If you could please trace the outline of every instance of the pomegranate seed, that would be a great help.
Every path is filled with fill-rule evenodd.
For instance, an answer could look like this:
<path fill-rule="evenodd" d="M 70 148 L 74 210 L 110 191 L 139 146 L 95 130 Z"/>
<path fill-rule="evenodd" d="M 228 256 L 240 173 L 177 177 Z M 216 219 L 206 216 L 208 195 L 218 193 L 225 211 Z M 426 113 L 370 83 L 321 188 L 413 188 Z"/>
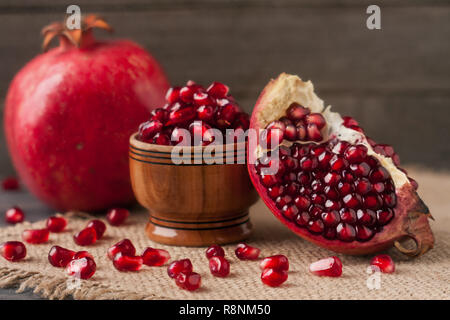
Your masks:
<path fill-rule="evenodd" d="M 198 107 L 196 113 L 197 111 L 197 117 L 201 120 L 207 122 L 212 120 L 214 116 L 214 108 L 211 106 L 207 106 L 203 105 L 203 106 Z"/>
<path fill-rule="evenodd" d="M 164 145 L 171 145 L 171 141 L 169 136 L 165 134 L 161 133 L 157 133 L 154 137 L 153 142 L 153 144 Z"/>
<path fill-rule="evenodd" d="M 206 256 L 209 260 L 210 259 L 217 256 L 224 257 L 225 255 L 224 249 L 221 246 L 217 245 L 212 245 L 206 249 Z"/>
<path fill-rule="evenodd" d="M 352 224 L 356 222 L 357 216 L 355 210 L 354 210 L 350 208 L 342 208 L 339 213 L 340 213 L 340 218 L 342 221 L 343 222 Z"/>
<path fill-rule="evenodd" d="M 162 108 L 157 108 L 151 112 L 151 120 L 156 121 L 158 121 L 164 124 L 165 123 L 167 122 L 168 118 L 168 111 Z"/>
<path fill-rule="evenodd" d="M 363 162 L 362 162 L 358 164 L 351 164 L 349 167 L 352 172 L 357 176 L 362 177 L 368 176 L 368 175 L 370 171 L 370 167 L 367 163 Z"/>
<path fill-rule="evenodd" d="M 269 195 L 272 199 L 276 199 L 276 198 L 281 196 L 285 193 L 284 192 L 285 189 L 283 185 L 277 186 L 276 185 L 268 189 L 268 193 Z"/>
<path fill-rule="evenodd" d="M 387 180 L 390 176 L 386 169 L 382 167 L 378 167 L 377 169 L 373 170 L 370 174 L 370 181 L 374 183 L 383 181 Z"/>
<path fill-rule="evenodd" d="M 377 220 L 380 225 L 385 225 L 391 221 L 394 215 L 392 210 L 388 208 L 387 209 L 381 210 L 377 210 Z"/>
<path fill-rule="evenodd" d="M 306 140 L 307 136 L 307 130 L 306 125 L 302 122 L 298 122 L 300 123 L 297 123 L 295 128 L 296 130 L 296 138 L 301 141 L 302 141 Z M 312 128 L 311 130 L 313 130 Z"/>
<path fill-rule="evenodd" d="M 309 213 L 304 211 L 297 215 L 297 216 L 295 221 L 298 225 L 302 227 L 306 227 L 308 224 L 310 220 L 310 215 L 308 214 Z"/>
<path fill-rule="evenodd" d="M 346 127 L 359 126 L 359 123 L 354 119 L 353 118 L 348 116 L 341 117 L 343 118 L 343 125 Z"/>
<path fill-rule="evenodd" d="M 350 208 L 355 208 L 359 206 L 360 204 L 360 196 L 359 198 L 357 194 L 349 194 L 344 197 L 343 196 L 343 201 L 346 206 Z"/>
<path fill-rule="evenodd" d="M 312 124 L 314 125 L 320 130 L 325 126 L 326 122 L 323 116 L 319 113 L 313 113 L 306 115 L 305 120 L 305 121 L 308 125 Z"/>
<path fill-rule="evenodd" d="M 287 257 L 283 255 L 275 255 L 273 256 L 267 257 L 262 260 L 260 264 L 260 269 L 262 270 L 270 268 L 271 269 L 288 271 L 289 267 L 289 262 Z"/>
<path fill-rule="evenodd" d="M 48 218 L 46 224 L 47 225 L 47 229 L 51 232 L 58 233 L 63 231 L 67 225 L 67 221 L 65 218 L 58 216 L 55 216 Z"/>
<path fill-rule="evenodd" d="M 244 243 L 239 243 L 241 244 L 238 244 L 236 249 L 235 252 L 236 256 L 241 260 L 254 260 L 258 259 L 260 253 L 260 249 L 248 245 Z"/>
<path fill-rule="evenodd" d="M 25 258 L 27 252 L 26 249 L 25 245 L 21 242 L 17 241 L 9 241 L 2 243 L 0 246 L 0 251 L 3 257 L 7 260 L 13 262 L 19 261 Z"/>
<path fill-rule="evenodd" d="M 394 262 L 390 256 L 386 254 L 382 254 L 375 256 L 371 261 L 371 265 L 379 268 L 381 272 L 386 273 L 393 273 L 395 270 L 395 266 Z"/>
<path fill-rule="evenodd" d="M 44 228 L 46 229 L 32 229 L 24 230 L 22 234 L 22 237 L 25 242 L 32 244 L 39 244 L 47 242 L 49 238 L 49 233 L 48 229 Z"/>
<path fill-rule="evenodd" d="M 196 109 L 193 107 L 185 107 L 185 108 L 174 110 L 169 114 L 169 120 L 168 124 L 173 125 L 181 125 L 185 124 L 194 119 L 195 119 L 196 115 Z"/>
<path fill-rule="evenodd" d="M 224 98 L 228 95 L 229 89 L 225 84 L 218 82 L 213 82 L 207 89 L 208 94 L 209 94 L 215 98 L 220 99 L 220 98 Z"/>
<path fill-rule="evenodd" d="M 143 264 L 147 265 L 148 266 L 161 266 L 168 262 L 170 259 L 170 255 L 168 251 L 161 249 L 155 249 L 148 247 L 144 252 L 142 255 L 143 260 Z"/>
<path fill-rule="evenodd" d="M 286 112 L 287 117 L 291 120 L 293 121 L 297 121 L 302 119 L 311 112 L 310 111 L 310 110 L 304 107 L 299 104 L 294 102 L 289 107 Z"/>
<path fill-rule="evenodd" d="M 278 128 L 269 128 L 271 129 L 263 130 L 261 139 L 263 142 L 264 140 L 267 147 L 273 148 L 277 146 L 283 141 L 284 135 L 284 131 Z"/>
<path fill-rule="evenodd" d="M 93 244 L 97 241 L 97 235 L 96 230 L 92 227 L 86 227 L 86 228 L 82 230 L 73 236 L 75 243 L 81 246 L 87 246 Z"/>
<path fill-rule="evenodd" d="M 71 250 L 58 246 L 53 246 L 50 250 L 48 254 L 48 259 L 51 265 L 55 266 L 56 267 L 61 267 L 65 268 L 68 264 L 74 257 L 75 256 L 75 252 Z"/>
<path fill-rule="evenodd" d="M 337 225 L 340 221 L 340 217 L 339 213 L 335 210 L 333 210 L 326 212 L 322 213 L 322 220 L 327 227 L 332 227 Z"/>
<path fill-rule="evenodd" d="M 297 138 L 298 133 L 297 132 L 297 128 L 293 125 L 287 125 L 284 134 L 284 138 L 285 138 L 290 141 L 295 141 Z"/>
<path fill-rule="evenodd" d="M 194 91 L 195 93 L 194 89 L 188 86 L 186 86 L 181 88 L 179 93 L 179 97 L 183 102 L 187 103 L 191 103 L 193 99 Z"/>
<path fill-rule="evenodd" d="M 6 191 L 11 191 L 18 190 L 19 188 L 19 184 L 18 180 L 14 177 L 8 177 L 2 180 L 2 189 Z"/>
<path fill-rule="evenodd" d="M 110 225 L 117 226 L 123 224 L 130 214 L 128 210 L 123 208 L 116 208 L 109 210 L 107 214 L 107 219 Z"/>
<path fill-rule="evenodd" d="M 94 257 L 87 251 L 78 251 L 78 253 L 77 251 L 73 257 L 73 259 L 79 259 L 87 257 L 93 259 L 94 261 Z"/>
<path fill-rule="evenodd" d="M 192 265 L 191 261 L 188 259 L 181 259 L 183 260 L 178 260 L 171 263 L 168 267 L 167 271 L 170 278 L 175 278 L 181 273 L 187 274 L 192 273 L 193 268 Z"/>
<path fill-rule="evenodd" d="M 350 183 L 346 182 L 339 182 L 337 188 L 338 186 L 338 190 L 341 197 L 343 197 L 348 194 L 354 191 L 352 185 Z"/>
<path fill-rule="evenodd" d="M 321 219 L 320 221 L 319 219 L 317 220 L 310 220 L 307 227 L 309 231 L 313 233 L 318 234 L 322 233 L 324 229 L 324 224 Z"/>
<path fill-rule="evenodd" d="M 311 199 L 312 203 L 322 205 L 324 204 L 326 200 L 325 196 L 320 194 L 315 194 L 315 193 L 311 195 Z"/>
<path fill-rule="evenodd" d="M 315 123 L 311 123 L 307 125 L 306 129 L 307 135 L 310 140 L 315 141 L 317 142 L 322 140 L 322 136 L 320 130 Z"/>
<path fill-rule="evenodd" d="M 263 270 L 261 275 L 261 279 L 264 284 L 269 286 L 272 287 L 277 287 L 279 286 L 287 280 L 288 276 L 288 272 L 285 270 L 280 270 L 269 268 Z"/>
<path fill-rule="evenodd" d="M 23 210 L 18 207 L 15 207 L 8 209 L 5 214 L 5 220 L 7 223 L 14 224 L 19 223 L 24 221 L 25 214 L 24 214 Z"/>
<path fill-rule="evenodd" d="M 227 259 L 222 256 L 215 256 L 210 259 L 209 260 L 209 267 L 212 275 L 216 276 L 217 277 L 225 277 L 229 275 L 230 271 L 230 265 Z"/>
<path fill-rule="evenodd" d="M 350 146 L 350 147 L 346 149 L 345 154 L 344 152 L 345 157 L 349 163 L 358 163 L 363 161 L 367 155 L 367 151 L 368 149 L 364 145 L 358 144 L 360 145 Z"/>
<path fill-rule="evenodd" d="M 129 256 L 133 256 L 136 254 L 136 250 L 134 246 L 130 240 L 128 239 L 123 239 L 109 248 L 107 254 L 109 258 L 109 259 L 113 260 L 115 256 L 119 253 L 123 253 L 125 255 Z"/>
<path fill-rule="evenodd" d="M 353 226 L 349 224 L 345 223 L 339 223 L 336 229 L 337 233 L 337 237 L 341 240 L 345 242 L 350 242 L 354 240 L 356 236 L 356 232 Z"/>
<path fill-rule="evenodd" d="M 311 264 L 310 263 L 309 269 L 312 274 L 319 276 L 338 277 L 342 275 L 342 263 L 341 261 L 338 257 L 335 256 L 323 259 L 322 259 Z"/>
<path fill-rule="evenodd" d="M 294 203 L 300 211 L 301 210 L 305 210 L 309 207 L 311 203 L 310 199 L 306 196 L 305 196 L 299 195 L 301 196 L 297 196 L 294 200 Z"/>
<path fill-rule="evenodd" d="M 373 186 L 372 185 L 367 178 L 362 178 L 355 183 L 356 190 L 360 195 L 364 195 L 372 191 Z"/>
<path fill-rule="evenodd" d="M 173 103 L 177 102 L 179 98 L 180 88 L 181 87 L 173 87 L 169 89 L 166 94 L 166 101 L 169 103 Z"/>
<path fill-rule="evenodd" d="M 120 253 L 116 254 L 113 260 L 113 264 L 116 269 L 120 271 L 138 271 L 141 269 L 143 262 L 143 258 L 140 256 L 129 256 L 122 254 L 124 253 L 118 252 Z"/>
<path fill-rule="evenodd" d="M 348 166 L 348 162 L 343 158 L 337 155 L 336 155 L 332 157 L 330 161 L 330 166 L 331 170 L 336 171 L 340 171 L 344 169 Z"/>
<path fill-rule="evenodd" d="M 372 226 L 376 221 L 376 216 L 375 212 L 369 209 L 358 209 L 356 213 L 357 213 L 357 218 L 360 223 L 361 224 L 367 226 Z"/>
<path fill-rule="evenodd" d="M 200 287 L 201 283 L 201 277 L 198 273 L 192 272 L 190 273 L 179 273 L 176 277 L 176 282 L 177 286 L 184 290 L 193 291 L 197 290 Z"/>
<path fill-rule="evenodd" d="M 198 93 L 194 93 L 193 98 L 194 104 L 197 106 L 207 105 L 211 105 L 213 102 L 207 93 L 203 92 L 196 92 Z"/>
<path fill-rule="evenodd" d="M 70 261 L 66 268 L 67 274 L 82 279 L 87 279 L 91 278 L 94 274 L 96 270 L 96 264 L 94 260 L 88 257 L 83 258 Z"/>
<path fill-rule="evenodd" d="M 88 222 L 87 227 L 92 227 L 95 229 L 97 238 L 98 239 L 102 238 L 102 237 L 106 230 L 106 226 L 105 223 L 100 220 L 96 219 L 89 221 L 89 224 Z"/>
<path fill-rule="evenodd" d="M 156 120 L 143 123 L 139 128 L 139 139 L 145 142 L 150 142 L 156 134 L 157 133 L 161 131 L 163 127 L 163 123 L 161 121 Z"/>
<path fill-rule="evenodd" d="M 358 225 L 360 226 L 356 226 L 356 237 L 358 240 L 365 241 L 369 240 L 374 234 L 374 232 L 370 229 L 363 225 Z"/>
<path fill-rule="evenodd" d="M 311 171 L 317 168 L 318 163 L 316 158 L 311 158 L 306 156 L 300 159 L 300 166 L 302 170 L 307 171 Z"/>

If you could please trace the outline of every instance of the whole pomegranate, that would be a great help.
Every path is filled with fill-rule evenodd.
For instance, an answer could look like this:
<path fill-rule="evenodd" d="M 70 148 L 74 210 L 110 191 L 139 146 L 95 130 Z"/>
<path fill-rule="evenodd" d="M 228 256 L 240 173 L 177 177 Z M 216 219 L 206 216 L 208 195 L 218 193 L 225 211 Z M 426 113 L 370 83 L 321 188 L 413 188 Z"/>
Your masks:
<path fill-rule="evenodd" d="M 258 132 L 253 139 L 249 139 L 248 168 L 253 183 L 265 203 L 279 220 L 302 238 L 334 251 L 349 254 L 366 254 L 379 251 L 395 245 L 401 252 L 411 256 L 416 256 L 424 253 L 434 246 L 434 238 L 428 222 L 429 211 L 416 192 L 418 185 L 403 169 L 399 168 L 400 159 L 391 146 L 377 143 L 368 137 L 353 118 L 343 117 L 331 111 L 315 93 L 311 82 L 303 82 L 299 77 L 283 74 L 268 84 L 258 99 L 250 121 L 250 127 Z M 402 243 L 407 237 L 415 241 L 415 248 L 405 247 Z"/>
<path fill-rule="evenodd" d="M 26 186 L 38 197 L 53 207 L 63 210 L 75 209 L 92 211 L 129 203 L 134 199 L 129 178 L 128 159 L 128 139 L 138 125 L 148 117 L 152 108 L 163 104 L 165 93 L 169 86 L 166 76 L 156 60 L 137 44 L 126 40 L 103 42 L 93 39 L 93 27 L 112 30 L 105 21 L 93 14 L 83 19 L 82 30 L 67 30 L 64 23 L 54 23 L 43 29 L 44 41 L 43 46 L 45 50 L 53 38 L 59 36 L 60 45 L 34 58 L 13 79 L 7 95 L 4 122 L 9 150 L 15 167 Z"/>

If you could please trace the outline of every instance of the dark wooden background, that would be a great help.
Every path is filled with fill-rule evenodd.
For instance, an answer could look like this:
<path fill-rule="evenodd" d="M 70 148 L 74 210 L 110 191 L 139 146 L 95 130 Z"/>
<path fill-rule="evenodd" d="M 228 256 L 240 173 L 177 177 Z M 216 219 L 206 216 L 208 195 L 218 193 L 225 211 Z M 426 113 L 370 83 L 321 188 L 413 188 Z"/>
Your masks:
<path fill-rule="evenodd" d="M 0 0 L 0 96 L 3 102 L 10 81 L 14 75 L 27 61 L 40 52 L 40 28 L 48 23 L 62 18 L 67 5 L 75 3 L 81 6 L 82 12 L 94 12 L 102 14 L 116 29 L 115 37 L 132 38 L 146 48 L 161 62 L 173 84 L 180 84 L 189 79 L 206 84 L 213 80 L 223 81 L 231 86 L 232 92 L 246 110 L 250 112 L 259 93 L 269 79 L 283 71 L 298 74 L 303 78 L 313 80 L 320 96 L 336 110 L 358 118 L 370 136 L 380 141 L 393 144 L 405 164 L 418 164 L 439 168 L 450 168 L 450 145 L 449 141 L 450 110 L 450 1 L 429 1 L 393 0 L 389 1 L 333 0 L 267 0 L 255 1 L 197 0 L 193 1 L 95 0 L 60 1 Z M 366 28 L 366 9 L 369 4 L 377 4 L 381 6 L 382 30 L 372 32 Z M 0 139 L 0 176 L 13 172 L 7 153 L 2 129 Z M 99 30 L 96 37 L 107 38 L 111 37 Z"/>

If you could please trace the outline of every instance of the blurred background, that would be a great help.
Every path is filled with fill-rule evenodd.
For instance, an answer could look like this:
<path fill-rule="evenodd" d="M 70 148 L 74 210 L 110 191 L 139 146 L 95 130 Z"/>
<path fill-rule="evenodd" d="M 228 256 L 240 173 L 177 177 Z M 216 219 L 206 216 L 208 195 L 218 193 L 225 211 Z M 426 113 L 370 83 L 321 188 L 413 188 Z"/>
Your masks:
<path fill-rule="evenodd" d="M 130 38 L 138 42 L 155 56 L 166 70 L 172 84 L 182 84 L 191 79 L 206 85 L 215 80 L 226 83 L 246 111 L 251 112 L 259 93 L 268 81 L 282 72 L 292 73 L 313 81 L 320 97 L 335 110 L 358 119 L 368 135 L 381 143 L 393 144 L 404 165 L 419 165 L 440 169 L 450 169 L 450 145 L 449 141 L 450 110 L 450 1 L 431 1 L 395 0 L 377 2 L 356 0 L 260 0 L 240 1 L 218 0 L 169 1 L 165 0 L 78 0 L 73 2 L 42 0 L 0 0 L 0 92 L 2 108 L 9 83 L 17 71 L 28 61 L 40 52 L 41 42 L 40 29 L 51 22 L 63 19 L 66 8 L 71 4 L 79 5 L 83 13 L 100 13 L 117 30 L 112 37 L 103 31 L 96 31 L 96 38 Z M 381 30 L 367 30 L 366 25 L 366 7 L 372 3 L 381 6 Z M 8 156 L 2 127 L 0 135 L 0 177 L 14 173 Z"/>

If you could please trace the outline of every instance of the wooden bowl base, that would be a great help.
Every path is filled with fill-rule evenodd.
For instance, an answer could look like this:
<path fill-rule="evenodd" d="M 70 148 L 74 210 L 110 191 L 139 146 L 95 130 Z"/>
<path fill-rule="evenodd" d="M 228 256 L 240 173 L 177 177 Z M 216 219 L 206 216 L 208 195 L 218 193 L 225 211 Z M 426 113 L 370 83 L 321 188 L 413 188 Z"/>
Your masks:
<path fill-rule="evenodd" d="M 159 218 L 157 213 L 152 213 L 146 228 L 146 234 L 152 240 L 163 244 L 181 246 L 208 246 L 214 244 L 225 244 L 242 241 L 250 236 L 252 227 L 249 217 L 248 212 L 237 214 L 234 218 L 230 218 L 214 221 L 198 221 L 194 222 L 184 221 L 176 221 Z"/>

